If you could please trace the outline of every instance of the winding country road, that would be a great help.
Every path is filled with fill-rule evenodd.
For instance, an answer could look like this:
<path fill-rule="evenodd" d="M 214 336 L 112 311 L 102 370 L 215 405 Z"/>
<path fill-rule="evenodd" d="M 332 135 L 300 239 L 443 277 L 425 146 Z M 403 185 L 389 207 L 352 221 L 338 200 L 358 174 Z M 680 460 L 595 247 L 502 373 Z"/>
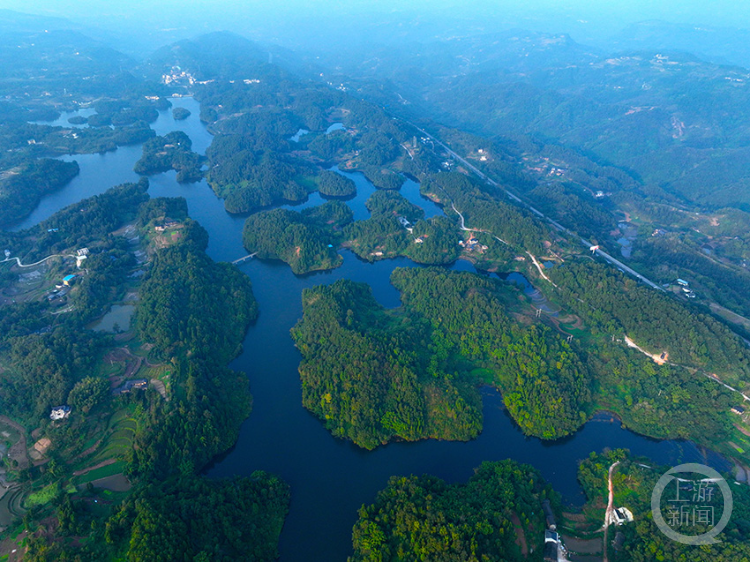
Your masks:
<path fill-rule="evenodd" d="M 16 261 L 18 267 L 25 268 L 33 267 L 39 265 L 52 258 L 57 257 L 62 257 L 77 258 L 77 256 L 71 255 L 67 255 L 55 254 L 46 257 L 34 263 L 30 264 L 23 264 L 18 257 L 9 257 L 1 261 L 0 263 L 4 263 L 10 261 Z"/>
<path fill-rule="evenodd" d="M 539 211 L 510 192 L 488 177 L 474 166 L 427 132 L 413 124 L 409 123 L 428 138 L 443 148 L 452 156 L 490 185 L 504 190 L 508 197 L 526 208 L 541 218 L 546 220 L 557 229 L 579 239 L 582 244 L 588 248 L 594 247 L 591 242 L 581 237 Z M 593 252 L 622 271 L 627 273 L 654 289 L 664 292 L 663 288 L 599 248 Z M 480 232 L 486 232 L 507 245 L 507 243 L 490 232 L 466 227 L 463 215 L 456 208 L 451 198 L 452 209 L 460 216 L 461 230 Z M 718 382 L 728 389 L 740 395 L 744 401 L 750 401 L 750 396 L 730 386 L 709 374 L 703 373 L 706 377 Z M 534 256 L 527 251 L 542 277 L 554 285 L 550 279 L 545 275 L 540 265 Z"/>
<path fill-rule="evenodd" d="M 474 172 L 478 177 L 494 187 L 504 190 L 508 197 L 526 208 L 539 217 L 547 221 L 558 230 L 579 239 L 583 246 L 590 249 L 592 246 L 591 242 L 581 237 L 544 214 L 540 211 L 518 197 L 487 176 L 477 168 L 440 141 L 435 138 L 427 132 L 413 124 L 409 123 L 424 135 L 442 148 L 455 159 L 459 161 L 467 168 Z M 598 249 L 594 252 L 606 261 L 641 281 L 656 290 L 663 291 L 664 289 L 650 280 L 604 251 Z"/>
<path fill-rule="evenodd" d="M 481 232 L 489 234 L 497 240 L 506 245 L 510 245 L 509 244 L 490 231 L 479 229 L 466 227 L 463 214 L 456 208 L 455 204 L 446 192 L 446 196 L 451 200 L 451 204 L 453 211 L 457 213 L 460 219 L 460 229 L 464 231 L 477 232 Z M 556 287 L 558 286 L 544 273 L 543 269 L 536 258 L 530 252 L 526 251 L 533 263 L 536 267 L 541 277 Z"/>
<path fill-rule="evenodd" d="M 608 536 L 608 528 L 613 519 L 614 505 L 614 497 L 612 477 L 614 470 L 621 461 L 617 461 L 609 467 L 608 476 L 608 504 L 605 513 L 604 523 L 603 527 L 604 531 L 602 557 L 603 562 L 608 562 L 607 552 Z"/>

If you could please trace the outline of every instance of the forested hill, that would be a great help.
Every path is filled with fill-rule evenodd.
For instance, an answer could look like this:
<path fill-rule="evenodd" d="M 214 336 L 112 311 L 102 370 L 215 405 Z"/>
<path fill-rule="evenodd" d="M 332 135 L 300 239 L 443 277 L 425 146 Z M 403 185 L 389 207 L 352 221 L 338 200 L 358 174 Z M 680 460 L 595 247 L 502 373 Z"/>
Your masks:
<path fill-rule="evenodd" d="M 680 305 L 666 295 L 644 287 L 628 277 L 601 264 L 581 263 L 570 263 L 553 271 L 552 278 L 560 285 L 560 292 L 568 307 L 576 312 L 597 332 L 629 337 L 652 353 L 667 353 L 671 362 L 700 369 L 718 375 L 724 380 L 743 388 L 750 383 L 750 351 L 743 341 L 725 326 L 703 312 Z"/>
<path fill-rule="evenodd" d="M 195 78 L 202 81 L 220 78 L 242 79 L 255 78 L 258 71 L 262 71 L 264 75 L 269 72 L 277 72 L 276 67 L 268 63 L 268 52 L 249 40 L 230 32 L 214 32 L 192 39 L 187 39 L 161 48 L 151 55 L 144 67 L 153 80 L 171 72 L 174 65 L 195 73 Z"/>
<path fill-rule="evenodd" d="M 550 499 L 559 510 L 559 497 L 532 467 L 511 461 L 484 462 L 466 484 L 448 484 L 439 478 L 428 476 L 392 477 L 385 489 L 379 492 L 374 503 L 361 508 L 353 532 L 354 552 L 348 562 L 370 562 L 390 560 L 490 560 L 498 562 L 514 562 L 528 559 L 530 552 L 542 554 L 545 523 L 542 502 Z"/>
<path fill-rule="evenodd" d="M 330 286 L 323 286 L 303 292 L 304 318 L 291 332 L 304 358 L 300 370 L 303 386 L 303 404 L 322 419 L 334 435 L 350 439 L 368 449 L 395 438 L 413 440 L 429 437 L 448 439 L 469 439 L 481 430 L 481 404 L 475 386 L 482 382 L 499 386 L 510 413 L 526 433 L 550 439 L 571 433 L 586 419 L 590 393 L 587 369 L 558 335 L 543 327 L 524 328 L 511 320 L 505 311 L 499 285 L 476 274 L 449 272 L 436 269 L 396 269 L 391 280 L 401 292 L 404 308 L 394 313 L 385 311 L 377 304 L 367 286 L 349 281 L 339 281 Z"/>
<path fill-rule="evenodd" d="M 40 430 L 39 439 L 50 442 L 45 470 L 11 459 L 8 474 L 14 494 L 20 489 L 26 510 L 25 561 L 37 562 L 68 560 L 201 560 L 275 560 L 280 532 L 289 506 L 289 487 L 277 477 L 258 471 L 249 478 L 209 481 L 198 475 L 208 462 L 235 444 L 241 422 L 250 414 L 252 402 L 246 375 L 226 366 L 239 353 L 247 328 L 258 314 L 249 279 L 230 264 L 213 262 L 206 254 L 207 232 L 187 216 L 187 205 L 182 199 L 149 199 L 147 179 L 135 184 L 125 184 L 60 211 L 35 228 L 8 237 L 24 260 L 60 253 L 39 271 L 46 298 L 16 304 L 6 303 L 0 310 L 0 407 L 4 414 Z M 135 319 L 129 333 L 108 335 L 88 329 L 90 323 L 126 295 L 137 300 Z M 89 485 L 101 468 L 125 481 L 124 492 L 113 494 Z M 56 423 L 49 420 L 50 408 L 62 404 L 72 407 L 68 418 Z M 142 379 L 147 385 L 136 391 L 118 392 L 123 382 Z M 61 296 L 54 282 L 75 270 Z M 76 252 L 86 247 L 85 268 L 76 269 Z M 57 521 L 46 533 L 36 532 L 41 519 Z M 3 271 L 2 284 L 14 285 L 16 276 Z M 150 265 L 136 257 L 150 255 Z M 163 235 L 165 222 L 171 226 L 168 236 Z"/>

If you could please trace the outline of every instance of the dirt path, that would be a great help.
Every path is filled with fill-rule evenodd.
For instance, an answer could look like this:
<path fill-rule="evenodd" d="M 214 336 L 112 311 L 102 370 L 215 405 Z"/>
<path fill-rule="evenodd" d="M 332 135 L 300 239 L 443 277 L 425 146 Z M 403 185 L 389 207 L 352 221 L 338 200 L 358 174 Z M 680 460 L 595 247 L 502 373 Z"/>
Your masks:
<path fill-rule="evenodd" d="M 111 465 L 115 463 L 119 459 L 110 458 L 95 465 L 82 470 L 77 471 L 73 472 L 73 476 L 79 476 L 84 475 L 96 469 Z"/>
<path fill-rule="evenodd" d="M 522 526 L 521 522 L 518 516 L 515 512 L 511 512 L 511 521 L 514 526 L 516 533 L 516 542 L 521 548 L 522 556 L 527 557 L 528 555 L 528 548 L 524 530 Z"/>
<path fill-rule="evenodd" d="M 75 457 L 76 460 L 87 456 L 95 452 L 96 450 L 102 442 L 100 438 L 96 443 Z"/>
<path fill-rule="evenodd" d="M 605 513 L 603 530 L 604 529 L 603 543 L 602 558 L 603 562 L 608 562 L 607 554 L 608 536 L 608 528 L 610 523 L 612 522 L 614 509 L 614 496 L 612 479 L 614 470 L 621 461 L 617 461 L 609 467 L 608 476 L 608 504 Z"/>

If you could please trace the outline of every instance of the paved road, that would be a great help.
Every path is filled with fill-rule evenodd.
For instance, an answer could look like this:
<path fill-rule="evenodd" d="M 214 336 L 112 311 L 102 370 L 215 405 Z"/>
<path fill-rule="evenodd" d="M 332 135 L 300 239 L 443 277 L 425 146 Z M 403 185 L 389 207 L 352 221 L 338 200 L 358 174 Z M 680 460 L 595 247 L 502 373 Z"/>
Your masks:
<path fill-rule="evenodd" d="M 580 237 L 576 234 L 544 214 L 506 189 L 490 178 L 465 159 L 456 153 L 443 143 L 422 129 L 411 124 L 426 137 L 430 139 L 441 147 L 453 157 L 489 184 L 493 186 L 504 190 L 508 197 L 512 200 L 522 205 L 540 218 L 544 219 L 558 230 L 578 238 L 586 248 L 593 247 L 592 243 Z M 663 288 L 658 285 L 604 251 L 598 249 L 594 252 L 606 261 L 638 279 L 649 286 L 663 292 Z"/>
<path fill-rule="evenodd" d="M 42 259 L 37 262 L 30 264 L 23 264 L 19 258 L 15 257 L 10 257 L 0 261 L 0 263 L 4 263 L 10 261 L 16 261 L 18 267 L 24 268 L 33 267 L 38 265 L 54 257 L 63 257 L 76 258 L 77 256 L 72 255 L 68 255 L 54 254 Z"/>

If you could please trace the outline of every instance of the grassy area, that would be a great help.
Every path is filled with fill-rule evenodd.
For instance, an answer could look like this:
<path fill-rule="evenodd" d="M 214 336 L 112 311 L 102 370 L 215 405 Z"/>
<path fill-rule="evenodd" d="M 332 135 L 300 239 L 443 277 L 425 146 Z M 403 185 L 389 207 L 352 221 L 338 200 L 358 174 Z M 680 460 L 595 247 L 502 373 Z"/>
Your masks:
<path fill-rule="evenodd" d="M 127 451 L 131 449 L 137 429 L 137 421 L 132 417 L 134 408 L 127 408 L 116 411 L 109 420 L 107 431 L 108 435 L 103 440 L 94 458 L 86 464 L 95 464 L 107 459 L 124 455 Z"/>
<path fill-rule="evenodd" d="M 152 367 L 146 367 L 142 368 L 138 375 L 143 377 L 141 378 L 154 379 L 158 379 L 163 381 L 166 383 L 173 370 L 173 367 L 166 365 L 159 365 Z"/>
<path fill-rule="evenodd" d="M 28 497 L 24 503 L 26 508 L 31 508 L 36 506 L 45 505 L 51 501 L 59 494 L 60 490 L 59 483 L 55 482 L 28 496 Z"/>
<path fill-rule="evenodd" d="M 125 461 L 119 460 L 112 464 L 98 468 L 78 477 L 75 477 L 73 480 L 76 485 L 82 485 L 92 481 L 122 473 L 125 471 L 126 465 Z"/>
<path fill-rule="evenodd" d="M 493 385 L 497 383 L 495 374 L 492 370 L 481 368 L 474 368 L 469 374 L 472 379 L 481 381 L 487 384 Z"/>

